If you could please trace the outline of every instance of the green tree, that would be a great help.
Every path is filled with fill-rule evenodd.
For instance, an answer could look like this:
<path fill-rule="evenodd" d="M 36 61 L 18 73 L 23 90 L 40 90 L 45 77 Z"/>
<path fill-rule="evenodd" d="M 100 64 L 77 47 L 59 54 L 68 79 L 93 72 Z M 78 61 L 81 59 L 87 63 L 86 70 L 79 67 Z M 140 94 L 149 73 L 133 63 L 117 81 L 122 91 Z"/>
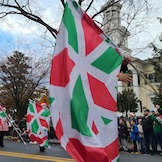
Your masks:
<path fill-rule="evenodd" d="M 16 108 L 18 117 L 20 118 L 26 113 L 28 102 L 28 100 L 37 97 L 34 92 L 42 86 L 47 82 L 47 80 L 46 76 L 48 75 L 49 71 L 49 67 L 45 66 L 43 62 L 42 61 L 34 62 L 28 57 L 24 54 L 20 52 L 14 50 L 13 55 L 12 54 L 9 58 L 8 56 L 6 61 L 0 62 L 0 86 L 1 84 L 0 91 L 0 103 L 7 107 L 11 109 Z"/>
<path fill-rule="evenodd" d="M 159 84 L 157 88 L 158 89 L 158 93 L 156 95 L 155 93 L 155 98 L 153 100 L 154 105 L 158 104 L 159 105 L 162 107 L 162 49 L 157 47 L 156 45 L 152 43 L 151 46 L 153 49 L 154 54 L 153 55 L 153 59 L 151 59 L 151 61 L 154 66 L 155 74 L 156 82 L 160 83 Z M 159 39 L 162 45 L 162 34 L 159 38 Z M 162 24 L 162 18 L 157 18 L 159 19 L 161 24 Z"/>
<path fill-rule="evenodd" d="M 121 92 L 123 93 L 118 93 L 117 98 L 117 111 L 122 113 L 126 113 L 126 116 L 128 116 L 128 111 L 133 112 L 137 112 L 138 110 L 138 103 L 139 101 L 136 95 L 132 89 L 130 90 L 131 89 L 126 90 L 126 89 Z"/>

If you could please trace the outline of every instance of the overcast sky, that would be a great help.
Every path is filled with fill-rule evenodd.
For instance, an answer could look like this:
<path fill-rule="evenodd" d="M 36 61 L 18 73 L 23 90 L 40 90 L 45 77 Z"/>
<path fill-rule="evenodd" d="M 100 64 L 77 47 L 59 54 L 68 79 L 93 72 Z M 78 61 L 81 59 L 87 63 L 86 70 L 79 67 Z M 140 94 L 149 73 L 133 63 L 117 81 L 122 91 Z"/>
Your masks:
<path fill-rule="evenodd" d="M 36 23 L 30 21 L 26 19 L 21 16 L 17 16 L 13 15 L 4 20 L 0 20 L 0 54 L 5 53 L 10 53 L 14 50 L 20 50 L 28 53 L 33 54 L 33 51 L 41 55 L 45 55 L 47 56 L 53 53 L 53 45 L 55 41 L 47 31 L 43 36 L 46 40 L 42 39 L 42 33 L 46 30 Z M 162 26 L 157 19 L 157 17 L 162 16 L 162 0 L 150 0 L 153 5 L 153 10 L 149 13 L 150 18 L 148 22 L 144 27 L 144 32 L 141 33 L 134 37 L 130 37 L 129 42 L 129 47 L 133 51 L 132 55 L 141 59 L 146 59 L 152 55 L 152 49 L 148 48 L 144 50 L 138 50 L 145 48 L 150 43 L 154 41 L 160 48 L 160 44 L 158 38 L 162 30 Z M 38 0 L 33 4 L 33 8 L 36 13 L 42 17 L 42 19 L 49 23 L 54 27 L 58 28 L 59 26 L 63 11 L 63 9 L 61 5 L 60 0 Z M 105 0 L 96 0 L 94 5 L 98 10 L 105 2 Z M 93 10 L 88 13 L 92 14 Z M 135 33 L 131 33 L 132 35 Z"/>

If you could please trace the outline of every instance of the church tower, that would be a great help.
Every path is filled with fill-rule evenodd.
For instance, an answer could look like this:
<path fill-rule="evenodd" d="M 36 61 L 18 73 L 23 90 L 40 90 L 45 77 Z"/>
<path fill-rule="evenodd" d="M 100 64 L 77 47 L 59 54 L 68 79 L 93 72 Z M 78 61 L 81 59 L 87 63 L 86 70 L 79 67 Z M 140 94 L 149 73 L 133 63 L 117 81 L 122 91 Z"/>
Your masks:
<path fill-rule="evenodd" d="M 123 26 L 121 24 L 121 17 L 120 17 L 122 5 L 118 2 L 116 3 L 115 4 L 115 0 L 108 0 L 108 1 L 102 8 L 108 7 L 107 8 L 104 12 L 103 15 L 104 16 L 103 19 L 104 28 L 103 29 L 107 34 L 112 41 L 119 46 L 122 51 L 127 54 L 131 55 L 131 51 L 132 52 L 128 47 L 128 37 L 130 36 L 130 32 Z M 114 3 L 113 5 L 110 4 Z"/>

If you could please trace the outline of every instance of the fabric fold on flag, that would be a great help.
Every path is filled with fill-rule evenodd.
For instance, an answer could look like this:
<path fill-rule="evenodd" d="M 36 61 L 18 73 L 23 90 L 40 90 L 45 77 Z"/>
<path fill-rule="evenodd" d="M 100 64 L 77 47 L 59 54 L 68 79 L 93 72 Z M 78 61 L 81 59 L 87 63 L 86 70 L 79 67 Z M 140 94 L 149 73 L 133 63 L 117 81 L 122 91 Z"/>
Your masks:
<path fill-rule="evenodd" d="M 81 8 L 74 0 L 67 0 L 62 20 L 56 42 L 55 50 L 51 68 L 50 83 L 50 98 L 52 99 L 51 108 L 51 115 L 55 131 L 59 141 L 64 148 L 77 162 L 119 162 L 118 135 L 118 130 L 116 109 L 117 93 L 116 89 L 118 80 L 118 75 L 120 71 L 122 60 L 122 56 L 118 49 L 115 45 L 106 35 L 94 22 Z"/>

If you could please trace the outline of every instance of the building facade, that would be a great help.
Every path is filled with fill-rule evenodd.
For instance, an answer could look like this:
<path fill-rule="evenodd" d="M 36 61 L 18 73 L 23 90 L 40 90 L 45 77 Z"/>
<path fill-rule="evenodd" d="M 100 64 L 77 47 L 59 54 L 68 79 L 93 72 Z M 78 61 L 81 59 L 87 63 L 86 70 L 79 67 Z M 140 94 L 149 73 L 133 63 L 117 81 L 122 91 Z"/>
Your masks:
<path fill-rule="evenodd" d="M 114 5 L 105 10 L 103 14 L 104 18 L 103 19 L 104 29 L 103 29 L 114 43 L 115 43 L 119 46 L 120 50 L 126 54 L 132 55 L 132 52 L 130 48 L 129 50 L 128 43 L 128 37 L 130 36 L 130 32 L 123 26 L 121 24 L 120 14 L 121 10 L 122 7 L 120 3 L 115 3 Z M 123 82 L 119 82 L 118 85 L 118 92 L 122 92 L 125 89 L 133 89 L 136 94 L 136 95 L 140 101 L 138 107 L 139 108 L 137 113 L 137 117 L 143 115 L 143 108 L 147 108 L 151 110 L 155 110 L 152 100 L 155 95 L 152 89 L 147 85 L 142 77 L 138 75 L 136 71 L 131 67 L 133 66 L 128 65 L 129 70 L 132 72 L 133 80 L 129 85 Z M 141 60 L 137 58 L 133 58 L 132 62 L 137 68 L 140 71 L 145 75 L 153 86 L 157 89 L 157 85 L 154 73 L 154 68 L 150 61 L 148 60 Z M 102 7 L 104 7 L 108 6 L 110 2 L 109 1 Z"/>

